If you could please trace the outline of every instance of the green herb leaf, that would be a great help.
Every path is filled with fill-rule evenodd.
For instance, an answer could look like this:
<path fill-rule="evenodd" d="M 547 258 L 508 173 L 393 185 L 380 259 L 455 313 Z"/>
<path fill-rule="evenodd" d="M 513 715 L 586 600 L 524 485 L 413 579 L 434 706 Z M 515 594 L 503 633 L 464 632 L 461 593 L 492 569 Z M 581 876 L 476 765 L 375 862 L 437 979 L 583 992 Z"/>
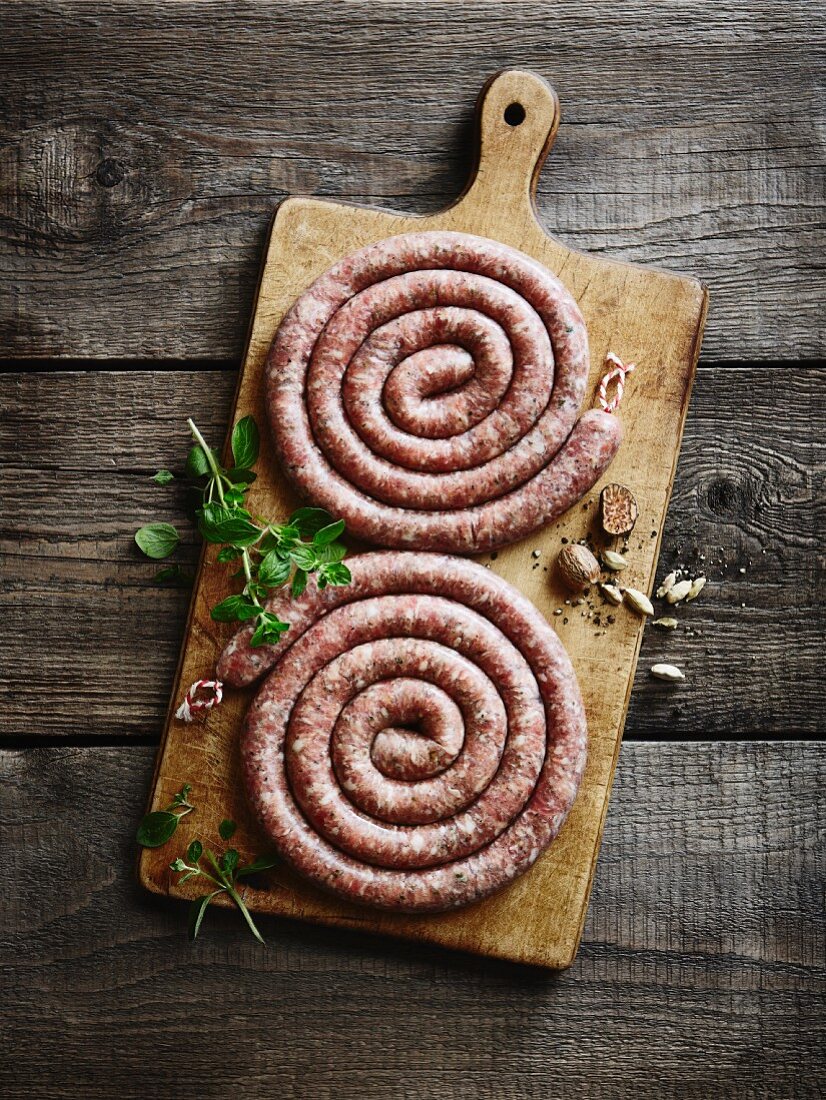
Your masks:
<path fill-rule="evenodd" d="M 210 470 L 208 459 L 204 451 L 198 444 L 191 446 L 186 462 L 185 471 L 187 477 L 194 479 L 208 474 Z"/>
<path fill-rule="evenodd" d="M 174 479 L 174 475 L 168 470 L 164 469 L 160 469 L 153 475 L 152 479 L 157 485 L 164 486 L 168 484 Z"/>
<path fill-rule="evenodd" d="M 136 544 L 145 555 L 153 559 L 162 559 L 170 555 L 176 548 L 180 540 L 179 534 L 174 526 L 168 523 L 155 523 L 141 527 L 134 536 Z"/>
<path fill-rule="evenodd" d="M 200 532 L 207 541 L 214 543 L 230 543 L 238 547 L 246 547 L 256 541 L 261 534 L 261 530 L 247 518 L 249 514 L 240 509 L 231 509 L 215 503 L 207 503 L 198 513 Z"/>
<path fill-rule="evenodd" d="M 295 572 L 291 587 L 292 597 L 297 598 L 302 595 L 306 588 L 307 582 L 307 573 L 302 569 L 298 568 Z"/>
<path fill-rule="evenodd" d="M 249 468 L 256 462 L 259 452 L 259 432 L 253 416 L 246 416 L 236 424 L 233 430 L 231 440 L 231 447 L 235 465 L 242 468 Z"/>
<path fill-rule="evenodd" d="M 181 857 L 177 857 L 176 859 L 169 864 L 170 869 L 177 872 L 188 870 L 188 866 Z"/>
<path fill-rule="evenodd" d="M 262 856 L 255 859 L 253 862 L 238 869 L 236 873 L 236 878 L 246 877 L 272 868 L 278 866 L 281 862 L 277 856 Z"/>
<path fill-rule="evenodd" d="M 259 617 L 258 623 L 250 641 L 251 646 L 258 646 L 264 644 L 276 644 L 280 639 L 281 635 L 289 629 L 289 624 L 280 620 L 277 616 L 270 612 L 264 611 Z"/>
<path fill-rule="evenodd" d="M 316 548 L 322 547 L 329 543 L 333 542 L 345 531 L 345 523 L 343 519 L 326 526 L 315 533 L 313 537 L 313 546 Z"/>
<path fill-rule="evenodd" d="M 222 839 L 228 840 L 232 837 L 236 830 L 237 826 L 235 822 L 229 819 L 223 819 L 219 826 L 219 834 Z"/>
<path fill-rule="evenodd" d="M 279 535 L 278 542 L 281 547 L 285 549 L 292 545 L 300 539 L 300 532 L 298 528 L 292 525 L 287 525 L 277 529 Z"/>
<path fill-rule="evenodd" d="M 311 538 L 317 532 L 333 522 L 333 518 L 326 510 L 312 507 L 305 507 L 298 510 L 291 515 L 288 522 L 290 526 L 296 526 L 302 538 Z"/>
<path fill-rule="evenodd" d="M 233 486 L 224 490 L 224 497 L 225 503 L 234 508 L 244 503 L 244 489 Z"/>
<path fill-rule="evenodd" d="M 139 824 L 136 833 L 137 843 L 143 847 L 152 848 L 160 847 L 171 839 L 178 825 L 178 815 L 165 811 L 156 811 L 146 815 Z"/>
<path fill-rule="evenodd" d="M 315 548 L 319 563 L 328 563 L 341 561 L 346 555 L 347 549 L 341 542 L 332 542 L 324 546 Z"/>
<path fill-rule="evenodd" d="M 246 621 L 257 616 L 261 609 L 244 595 L 235 595 L 226 598 L 214 607 L 210 613 L 213 620 L 222 622 Z"/>
<path fill-rule="evenodd" d="M 221 548 L 216 557 L 216 561 L 223 563 L 229 562 L 235 560 L 241 556 L 243 552 L 240 548 L 229 546 Z"/>
<path fill-rule="evenodd" d="M 290 559 L 277 549 L 268 552 L 261 562 L 258 569 L 258 577 L 260 582 L 268 587 L 277 587 L 285 583 L 289 577 L 292 569 Z"/>
<path fill-rule="evenodd" d="M 239 854 L 237 850 L 229 848 L 222 858 L 221 863 L 221 870 L 230 877 L 234 876 L 235 871 L 237 868 L 239 860 Z"/>
<path fill-rule="evenodd" d="M 200 841 L 196 839 L 192 841 L 187 850 L 187 858 L 191 864 L 196 864 L 201 857 L 203 851 L 203 847 Z"/>
<path fill-rule="evenodd" d="M 231 482 L 236 484 L 240 483 L 248 485 L 253 483 L 257 477 L 256 472 L 236 466 L 226 471 L 227 476 Z"/>
<path fill-rule="evenodd" d="M 188 925 L 188 939 L 193 942 L 198 934 L 206 911 L 211 901 L 222 890 L 219 889 L 193 902 L 190 908 L 190 913 Z"/>
<path fill-rule="evenodd" d="M 173 804 L 176 805 L 191 806 L 188 800 L 193 786 L 189 783 L 185 783 L 182 787 L 180 791 L 173 796 Z"/>
<path fill-rule="evenodd" d="M 351 580 L 351 573 L 348 567 L 340 562 L 335 562 L 322 565 L 320 572 L 320 580 L 324 578 L 330 585 L 339 586 L 349 584 Z"/>
<path fill-rule="evenodd" d="M 279 545 L 279 539 L 271 530 L 267 530 L 259 542 L 254 549 L 261 554 L 265 555 L 271 550 L 276 549 Z"/>
<path fill-rule="evenodd" d="M 299 544 L 290 548 L 290 555 L 292 559 L 298 567 L 306 572 L 309 572 L 315 569 L 318 563 L 318 559 L 313 549 L 303 544 Z"/>

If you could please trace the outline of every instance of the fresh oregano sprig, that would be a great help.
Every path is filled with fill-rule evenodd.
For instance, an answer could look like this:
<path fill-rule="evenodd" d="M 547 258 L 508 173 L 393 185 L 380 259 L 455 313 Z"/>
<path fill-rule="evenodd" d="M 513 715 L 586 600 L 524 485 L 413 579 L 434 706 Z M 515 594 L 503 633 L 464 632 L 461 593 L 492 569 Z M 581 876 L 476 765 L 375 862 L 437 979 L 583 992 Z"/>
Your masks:
<path fill-rule="evenodd" d="M 251 645 L 274 643 L 290 626 L 263 605 L 272 591 L 290 582 L 292 595 L 299 596 L 305 589 L 309 575 L 316 574 L 318 588 L 349 583 L 352 575 L 343 561 L 347 549 L 340 541 L 345 525 L 321 508 L 304 507 L 291 514 L 286 524 L 276 524 L 252 515 L 246 507 L 246 495 L 256 476 L 252 469 L 259 455 L 260 437 L 254 418 L 247 416 L 237 422 L 231 435 L 232 467 L 224 469 L 192 419 L 186 421 L 194 441 L 186 461 L 186 476 L 198 485 L 201 506 L 196 511 L 199 531 L 206 541 L 220 546 L 217 561 L 240 563 L 236 577 L 245 579 L 242 591 L 224 599 L 210 610 L 213 620 L 227 622 L 255 622 Z M 172 524 L 158 523 L 144 526 L 136 533 L 135 542 L 146 555 L 159 560 L 170 555 L 178 545 L 179 534 Z M 153 479 L 163 486 L 173 479 L 169 471 L 159 470 Z M 176 576 L 173 566 L 159 572 L 166 580 Z"/>
<path fill-rule="evenodd" d="M 248 909 L 236 888 L 237 880 L 277 866 L 278 860 L 273 856 L 262 856 L 247 865 L 239 866 L 239 852 L 231 847 L 219 859 L 211 849 L 204 847 L 200 840 L 191 841 L 186 853 L 186 859 L 178 857 L 170 865 L 170 869 L 181 874 L 179 885 L 195 877 L 203 877 L 216 888 L 193 902 L 190 911 L 188 934 L 190 940 L 194 940 L 198 935 L 207 908 L 214 898 L 222 892 L 227 893 L 241 912 L 251 932 L 260 943 L 265 942 L 256 926 Z M 235 832 L 235 822 L 225 819 L 219 827 L 219 834 L 227 841 Z M 201 864 L 205 859 L 209 870 Z"/>
<path fill-rule="evenodd" d="M 174 834 L 178 826 L 180 819 L 196 808 L 189 800 L 191 789 L 191 784 L 185 783 L 180 791 L 175 794 L 171 803 L 166 809 L 146 814 L 140 822 L 136 832 L 137 843 L 144 847 L 153 848 L 159 847 L 166 843 Z"/>

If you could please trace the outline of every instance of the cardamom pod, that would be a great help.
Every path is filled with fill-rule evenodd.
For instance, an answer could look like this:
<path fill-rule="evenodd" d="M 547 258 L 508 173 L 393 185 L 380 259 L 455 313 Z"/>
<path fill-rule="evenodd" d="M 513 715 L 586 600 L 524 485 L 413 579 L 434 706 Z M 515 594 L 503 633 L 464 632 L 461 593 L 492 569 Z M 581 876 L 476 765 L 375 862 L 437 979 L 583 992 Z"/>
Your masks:
<path fill-rule="evenodd" d="M 653 621 L 653 625 L 666 629 L 675 629 L 678 624 L 678 619 L 667 617 L 662 617 Z"/>
<path fill-rule="evenodd" d="M 685 680 L 685 675 L 679 668 L 670 664 L 663 663 L 653 665 L 650 670 L 652 675 L 659 679 L 671 682 L 676 682 Z"/>
<path fill-rule="evenodd" d="M 700 576 L 695 578 L 686 597 L 686 602 L 690 601 L 696 598 L 705 586 L 707 578 L 704 576 Z"/>
<path fill-rule="evenodd" d="M 599 587 L 604 597 L 612 604 L 616 606 L 620 605 L 623 600 L 623 595 L 620 589 L 614 585 L 609 583 L 601 583 Z"/>
<path fill-rule="evenodd" d="M 605 566 L 610 570 L 614 572 L 618 572 L 627 568 L 628 562 L 621 554 L 611 550 L 604 550 L 602 554 L 602 559 Z"/>
<path fill-rule="evenodd" d="M 677 577 L 676 572 L 670 572 L 665 578 L 657 590 L 656 594 L 658 598 L 663 598 L 675 584 Z"/>
<path fill-rule="evenodd" d="M 628 587 L 624 589 L 625 601 L 639 616 L 654 616 L 654 609 L 648 597 L 642 592 L 633 588 Z"/>
<path fill-rule="evenodd" d="M 682 580 L 673 585 L 667 592 L 665 598 L 669 604 L 674 604 L 684 599 L 691 590 L 692 584 L 691 580 Z"/>

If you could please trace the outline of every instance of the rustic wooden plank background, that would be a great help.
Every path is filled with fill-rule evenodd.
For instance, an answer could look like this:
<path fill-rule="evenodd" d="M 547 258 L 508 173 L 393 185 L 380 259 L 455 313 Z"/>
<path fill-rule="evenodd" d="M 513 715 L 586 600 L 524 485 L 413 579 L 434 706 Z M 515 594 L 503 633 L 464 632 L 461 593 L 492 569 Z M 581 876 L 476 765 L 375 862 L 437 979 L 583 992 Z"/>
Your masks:
<path fill-rule="evenodd" d="M 822 702 L 824 471 L 822 15 L 814 0 L 790 7 L 774 0 L 596 3 L 242 3 L 12 3 L 0 1 L 0 572 L 0 843 L 5 878 L 0 898 L 0 1090 L 4 1096 L 177 1096 L 195 1080 L 200 1094 L 299 1097 L 519 1100 L 552 1096 L 800 1097 L 821 1095 L 824 1072 L 824 772 Z M 675 636 L 647 630 L 582 950 L 573 970 L 557 977 L 365 937 L 263 920 L 268 949 L 258 949 L 233 914 L 212 912 L 196 946 L 185 944 L 183 909 L 143 895 L 132 880 L 132 830 L 142 808 L 186 612 L 187 590 L 157 586 L 130 537 L 148 518 L 171 518 L 187 532 L 180 560 L 196 559 L 179 488 L 157 489 L 148 478 L 159 465 L 180 469 L 189 413 L 218 441 L 224 430 L 267 221 L 283 195 L 299 191 L 429 213 L 460 190 L 470 163 L 470 119 L 477 88 L 492 71 L 513 64 L 534 68 L 560 91 L 564 122 L 538 191 L 546 227 L 582 249 L 685 270 L 710 284 L 711 312 L 660 562 L 702 564 L 712 579 Z M 662 658 L 678 659 L 690 675 L 677 689 L 650 681 L 645 669 Z"/>
<path fill-rule="evenodd" d="M 818 158 L 818 44 L 824 42 L 818 0 L 729 0 L 711 10 L 705 0 L 572 3 L 402 3 L 292 4 L 200 2 L 167 3 L 35 3 L 3 3 L 0 246 L 12 293 L 0 299 L 0 332 L 10 355 L 192 358 L 239 357 L 269 215 L 286 193 L 299 192 L 380 204 L 421 214 L 439 208 L 459 191 L 469 171 L 471 110 L 480 85 L 491 72 L 511 65 L 534 69 L 555 84 L 562 103 L 563 127 L 539 185 L 539 205 L 546 227 L 576 247 L 689 272 L 714 285 L 704 353 L 733 360 L 815 357 L 822 352 L 822 313 L 815 274 L 822 262 L 817 213 L 824 186 Z"/>
<path fill-rule="evenodd" d="M 822 965 L 823 806 L 826 759 L 823 745 L 782 744 L 624 745 L 582 950 L 572 970 L 560 976 L 400 943 L 261 918 L 269 949 L 259 949 L 228 912 L 209 912 L 203 938 L 188 946 L 178 910 L 139 890 L 130 872 L 131 820 L 140 814 L 154 750 L 147 746 L 56 748 L 0 753 L 0 819 L 3 823 L 5 935 L 0 945 L 4 1001 L 15 1008 L 4 1029 L 4 1049 L 20 1075 L 3 1096 L 50 1097 L 179 1096 L 181 1085 L 197 1081 L 198 1096 L 239 1095 L 338 1100 L 341 1096 L 382 1100 L 545 1100 L 549 1097 L 817 1096 L 823 1054 L 816 1041 L 826 986 Z M 808 754 L 805 774 L 796 767 L 802 749 Z"/>

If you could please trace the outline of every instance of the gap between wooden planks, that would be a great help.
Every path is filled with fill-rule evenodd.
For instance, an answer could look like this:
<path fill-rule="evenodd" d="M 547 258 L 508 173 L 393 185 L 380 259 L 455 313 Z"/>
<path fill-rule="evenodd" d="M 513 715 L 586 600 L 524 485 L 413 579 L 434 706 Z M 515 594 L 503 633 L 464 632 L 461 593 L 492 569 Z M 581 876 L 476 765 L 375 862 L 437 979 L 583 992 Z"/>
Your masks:
<path fill-rule="evenodd" d="M 641 516 L 631 541 L 628 583 L 647 590 L 653 578 L 705 317 L 707 293 L 698 281 L 661 271 L 606 261 L 572 251 L 547 235 L 535 216 L 534 196 L 538 174 L 557 131 L 559 112 L 555 93 L 534 74 L 512 69 L 487 82 L 478 102 L 478 158 L 467 188 L 454 205 L 432 217 L 420 218 L 296 197 L 282 204 L 274 219 L 236 398 L 234 419 L 249 413 L 263 417 L 263 362 L 280 319 L 299 293 L 329 265 L 355 248 L 400 232 L 437 228 L 471 232 L 507 243 L 531 255 L 561 277 L 580 305 L 588 326 L 592 359 L 591 390 L 593 394 L 608 350 L 639 364 L 622 406 L 625 441 L 605 480 L 627 483 L 637 495 Z M 571 630 L 564 638 L 581 683 L 591 732 L 588 766 L 574 809 L 555 843 L 527 874 L 495 897 L 455 913 L 417 917 L 379 913 L 331 900 L 284 870 L 270 891 L 257 891 L 250 899 L 255 909 L 323 923 L 349 925 L 553 968 L 570 966 L 579 943 L 642 633 L 642 622 L 625 611 L 605 634 L 577 609 L 570 609 Z M 223 596 L 226 571 L 214 566 L 214 550 L 204 551 L 150 800 L 152 809 L 165 805 L 185 780 L 193 783 L 200 810 L 197 834 L 211 837 L 223 816 L 238 820 L 237 848 L 248 854 L 265 846 L 248 813 L 239 774 L 238 732 L 251 692 L 233 692 L 197 733 L 171 717 L 181 695 L 192 681 L 210 674 L 228 633 L 210 620 L 209 608 Z M 599 486 L 555 524 L 517 545 L 482 559 L 527 595 L 553 621 L 552 613 L 566 598 L 554 578 L 530 567 L 526 548 L 540 550 L 544 562 L 551 561 L 563 537 L 581 539 L 593 522 Z M 253 509 L 275 516 L 285 515 L 298 502 L 283 480 L 266 438 L 258 467 L 260 475 L 250 498 Z M 173 883 L 167 852 L 144 849 L 139 864 L 140 881 L 152 891 L 190 899 L 193 893 Z M 503 119 L 506 108 L 516 101 L 526 109 L 523 123 L 512 127 Z M 195 825 L 185 818 L 179 831 L 183 845 L 196 834 Z"/>

